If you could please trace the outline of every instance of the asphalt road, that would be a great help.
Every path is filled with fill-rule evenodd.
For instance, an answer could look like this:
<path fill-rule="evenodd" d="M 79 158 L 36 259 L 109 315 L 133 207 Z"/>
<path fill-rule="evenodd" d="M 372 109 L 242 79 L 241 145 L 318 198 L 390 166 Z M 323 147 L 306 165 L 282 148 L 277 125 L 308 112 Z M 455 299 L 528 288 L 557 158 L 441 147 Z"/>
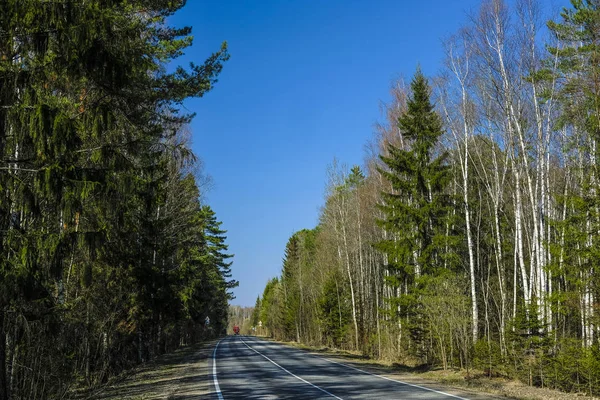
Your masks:
<path fill-rule="evenodd" d="M 462 395 L 446 393 L 439 389 L 429 388 L 403 382 L 387 377 L 373 374 L 349 365 L 343 364 L 290 347 L 248 336 L 229 336 L 218 343 L 214 350 L 211 365 L 214 399 L 345 399 L 428 399 L 437 400 L 468 399 Z"/>

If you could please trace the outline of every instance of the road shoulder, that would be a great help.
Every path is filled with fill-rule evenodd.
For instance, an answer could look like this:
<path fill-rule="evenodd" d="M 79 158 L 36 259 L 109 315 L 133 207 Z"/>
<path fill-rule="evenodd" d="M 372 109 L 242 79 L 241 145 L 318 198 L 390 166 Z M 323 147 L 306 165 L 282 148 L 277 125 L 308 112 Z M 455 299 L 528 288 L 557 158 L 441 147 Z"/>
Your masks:
<path fill-rule="evenodd" d="M 166 399 L 170 400 L 196 398 L 205 398 L 209 396 L 212 390 L 211 382 L 210 361 L 214 347 L 219 340 L 215 340 L 182 348 L 172 353 L 166 354 L 131 371 L 127 376 L 83 396 L 75 397 L 82 400 L 151 400 Z"/>
<path fill-rule="evenodd" d="M 299 349 L 311 354 L 373 374 L 406 383 L 443 391 L 450 394 L 475 400 L 494 399 L 539 400 L 568 400 L 576 397 L 592 400 L 598 400 L 598 397 L 590 397 L 583 394 L 571 394 L 545 388 L 530 387 L 518 381 L 483 377 L 465 379 L 465 371 L 446 371 L 440 370 L 419 372 L 396 364 L 392 365 L 381 361 L 366 358 L 357 354 L 325 348 L 318 348 L 292 342 L 281 342 L 270 338 L 260 337 L 260 338 Z"/>

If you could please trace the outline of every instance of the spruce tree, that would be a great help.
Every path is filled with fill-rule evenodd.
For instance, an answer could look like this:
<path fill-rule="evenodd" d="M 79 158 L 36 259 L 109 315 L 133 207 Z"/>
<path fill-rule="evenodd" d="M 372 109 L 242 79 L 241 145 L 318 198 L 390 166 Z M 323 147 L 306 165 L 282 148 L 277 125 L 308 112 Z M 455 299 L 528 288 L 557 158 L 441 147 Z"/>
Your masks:
<path fill-rule="evenodd" d="M 168 277 L 162 271 L 162 264 L 174 261 L 176 248 L 159 245 L 163 221 L 155 217 L 158 206 L 165 204 L 164 153 L 175 152 L 169 141 L 193 116 L 178 111 L 185 98 L 202 96 L 212 88 L 227 56 L 226 44 L 203 63 L 169 71 L 165 68 L 191 44 L 190 28 L 170 28 L 166 19 L 182 7 L 186 1 L 97 1 L 73 2 L 26 0 L 0 2 L 0 380 L 0 399 L 27 397 L 32 387 L 24 378 L 28 373 L 40 382 L 48 382 L 40 396 L 60 393 L 74 376 L 84 376 L 89 384 L 97 383 L 115 366 L 128 366 L 133 335 L 140 331 L 138 342 L 156 336 L 159 303 L 170 297 Z M 34 341 L 14 332 L 19 332 L 22 321 L 34 322 Z M 6 370 L 7 360 L 31 364 Z M 7 387 L 7 373 L 13 373 L 12 389 Z"/>
<path fill-rule="evenodd" d="M 426 78 L 418 68 L 411 84 L 412 95 L 408 101 L 408 110 L 399 117 L 398 124 L 406 144 L 406 148 L 399 148 L 389 143 L 387 147 L 389 154 L 379 156 L 387 168 L 379 168 L 380 173 L 391 183 L 393 191 L 383 193 L 384 204 L 380 207 L 386 217 L 378 222 L 390 233 L 391 237 L 377 245 L 387 256 L 390 275 L 387 282 L 397 288 L 406 285 L 395 300 L 391 308 L 395 313 L 399 309 L 402 316 L 416 315 L 420 290 L 428 275 L 435 275 L 441 272 L 443 262 L 444 244 L 447 240 L 445 219 L 448 213 L 448 198 L 446 189 L 450 176 L 450 170 L 446 162 L 446 153 L 436 155 L 436 147 L 443 132 L 441 120 L 430 100 L 430 89 Z M 421 324 L 413 323 L 411 328 L 416 340 L 421 340 L 419 331 Z"/>
<path fill-rule="evenodd" d="M 281 284 L 283 289 L 284 303 L 284 312 L 282 321 L 285 340 L 300 340 L 300 313 L 302 309 L 300 288 L 302 275 L 300 261 L 301 244 L 298 231 L 289 238 L 284 252 L 284 256 L 282 261 Z"/>
<path fill-rule="evenodd" d="M 600 3 L 596 0 L 571 0 L 572 8 L 563 8 L 561 21 L 550 21 L 547 26 L 560 43 L 560 47 L 548 47 L 552 58 L 557 61 L 557 77 L 561 83 L 558 94 L 561 111 L 557 123 L 557 128 L 573 132 L 564 152 L 575 151 L 582 155 L 581 161 L 569 167 L 579 179 L 577 188 L 557 197 L 566 204 L 564 220 L 555 221 L 555 226 L 566 234 L 561 247 L 553 246 L 552 250 L 561 256 L 553 259 L 550 271 L 556 276 L 562 276 L 566 286 L 564 304 L 580 304 L 565 312 L 556 300 L 553 305 L 555 313 L 563 324 L 582 338 L 585 347 L 591 346 L 597 335 L 594 331 L 598 321 L 592 305 L 600 296 L 600 283 L 597 267 L 600 262 L 600 196 L 600 167 L 600 154 L 598 150 L 600 143 Z M 541 71 L 546 75 L 551 75 L 551 68 Z M 587 301 L 580 301 L 582 295 Z"/>
<path fill-rule="evenodd" d="M 215 212 L 208 205 L 204 205 L 201 210 L 205 225 L 205 235 L 207 243 L 208 260 L 209 264 L 215 266 L 223 280 L 223 284 L 226 289 L 227 297 L 230 301 L 235 298 L 230 290 L 238 286 L 239 282 L 235 279 L 231 279 L 231 268 L 232 262 L 226 261 L 234 257 L 234 255 L 226 253 L 228 246 L 226 243 L 226 230 L 221 229 L 222 222 L 217 220 Z"/>

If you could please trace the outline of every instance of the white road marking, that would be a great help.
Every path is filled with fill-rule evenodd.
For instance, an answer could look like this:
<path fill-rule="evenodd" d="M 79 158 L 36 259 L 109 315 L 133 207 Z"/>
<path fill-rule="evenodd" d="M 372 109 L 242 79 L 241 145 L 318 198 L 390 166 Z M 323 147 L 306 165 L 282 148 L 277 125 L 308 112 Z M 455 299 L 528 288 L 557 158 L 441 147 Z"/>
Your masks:
<path fill-rule="evenodd" d="M 366 374 L 390 381 L 417 388 L 424 390 L 433 392 L 451 397 L 462 400 L 468 400 L 468 399 L 454 395 L 444 392 L 421 386 L 413 384 L 390 378 L 380 375 L 368 372 L 352 366 L 331 360 L 326 358 L 318 357 L 329 362 L 349 368 Z"/>
<path fill-rule="evenodd" d="M 216 392 L 219 400 L 224 400 L 223 396 L 221 392 L 217 377 L 216 358 L 216 354 L 218 347 L 220 343 L 223 339 L 222 339 L 217 342 L 213 354 L 213 380 Z"/>
<path fill-rule="evenodd" d="M 244 340 L 240 338 L 241 342 L 247 347 L 251 350 L 260 355 L 276 366 L 278 367 L 290 375 L 296 378 L 305 383 L 310 385 L 315 388 L 335 398 L 340 400 L 344 400 L 343 399 L 331 393 L 326 390 L 319 387 L 296 375 L 291 372 L 275 362 L 265 355 L 256 350 L 248 345 Z"/>

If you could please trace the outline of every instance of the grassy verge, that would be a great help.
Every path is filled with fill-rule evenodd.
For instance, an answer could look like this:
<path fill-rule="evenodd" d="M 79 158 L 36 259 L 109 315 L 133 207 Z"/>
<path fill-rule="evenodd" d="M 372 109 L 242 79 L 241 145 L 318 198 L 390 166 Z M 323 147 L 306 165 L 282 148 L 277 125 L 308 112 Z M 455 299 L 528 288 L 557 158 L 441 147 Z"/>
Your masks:
<path fill-rule="evenodd" d="M 216 340 L 213 340 L 181 348 L 172 353 L 166 354 L 110 379 L 108 383 L 96 388 L 74 390 L 68 398 L 75 400 L 144 400 L 165 399 L 174 400 L 180 398 L 203 398 L 210 394 L 209 368 L 209 362 Z"/>

